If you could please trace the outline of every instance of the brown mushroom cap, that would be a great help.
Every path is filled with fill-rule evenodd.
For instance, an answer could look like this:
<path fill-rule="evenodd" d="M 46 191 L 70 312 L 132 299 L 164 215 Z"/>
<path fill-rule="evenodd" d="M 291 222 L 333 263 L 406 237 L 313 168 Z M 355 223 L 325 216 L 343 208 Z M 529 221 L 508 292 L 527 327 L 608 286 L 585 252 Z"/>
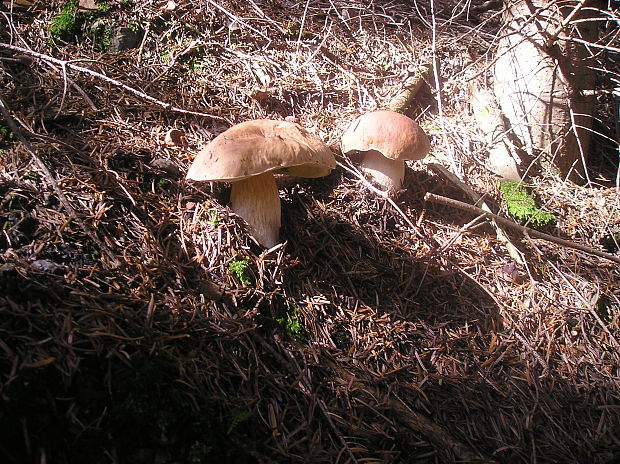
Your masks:
<path fill-rule="evenodd" d="M 263 119 L 243 122 L 232 127 L 219 135 L 200 151 L 187 173 L 187 179 L 199 181 L 225 181 L 232 182 L 242 180 L 252 176 L 268 172 L 282 173 L 300 177 L 321 177 L 327 175 L 335 166 L 335 159 L 328 146 L 298 124 L 285 121 Z"/>
<path fill-rule="evenodd" d="M 200 151 L 187 173 L 187 179 L 198 181 L 223 181 L 234 182 L 231 189 L 231 208 L 247 222 L 252 234 L 261 245 L 270 248 L 279 243 L 279 229 L 281 225 L 280 197 L 273 173 L 283 173 L 303 177 L 319 177 L 327 175 L 335 166 L 335 160 L 330 148 L 299 125 L 291 122 L 264 119 L 245 122 L 232 127 L 218 136 Z"/>
<path fill-rule="evenodd" d="M 172 147 L 176 146 L 183 147 L 187 145 L 185 134 L 181 131 L 177 129 L 171 129 L 166 132 L 164 139 L 164 142 L 167 146 Z"/>
<path fill-rule="evenodd" d="M 341 140 L 341 148 L 343 153 L 349 153 L 355 151 L 363 152 L 375 150 L 387 158 L 395 160 L 418 160 L 424 158 L 430 150 L 430 142 L 428 137 L 421 127 L 410 118 L 402 114 L 385 110 L 380 110 L 364 114 L 354 121 L 345 131 Z"/>

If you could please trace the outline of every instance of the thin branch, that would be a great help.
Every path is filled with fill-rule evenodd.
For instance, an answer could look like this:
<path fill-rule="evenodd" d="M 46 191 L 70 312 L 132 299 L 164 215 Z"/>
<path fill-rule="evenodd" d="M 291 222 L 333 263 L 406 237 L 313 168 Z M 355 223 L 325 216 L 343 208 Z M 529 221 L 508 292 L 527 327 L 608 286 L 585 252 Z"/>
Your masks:
<path fill-rule="evenodd" d="M 618 263 L 620 263 L 620 257 L 592 248 L 588 246 L 543 233 L 525 226 L 520 225 L 512 221 L 472 205 L 428 192 L 425 196 L 425 200 L 444 205 L 453 207 L 478 215 L 483 215 L 488 218 L 494 220 L 498 223 L 513 230 L 520 232 L 524 235 L 534 238 L 541 239 L 557 244 L 564 247 L 574 249 Z"/>
<path fill-rule="evenodd" d="M 19 47 L 4 43 L 0 43 L 0 48 L 6 49 L 32 56 L 38 59 L 46 62 L 53 63 L 64 69 L 66 68 L 85 73 L 119 87 L 128 92 L 145 100 L 155 104 L 169 111 L 196 116 L 209 118 L 226 121 L 223 117 L 201 112 L 192 111 L 183 109 L 164 102 L 131 87 L 115 79 L 105 76 L 105 75 L 87 68 L 73 64 L 73 61 L 62 60 L 24 48 Z"/>
<path fill-rule="evenodd" d="M 475 204 L 479 204 L 482 210 L 490 213 L 491 211 L 489 207 L 477 193 L 464 182 L 459 179 L 456 175 L 452 173 L 441 165 L 436 163 L 428 163 L 428 166 L 446 180 L 450 182 L 466 194 Z M 519 264 L 526 265 L 521 253 L 510 240 L 495 219 L 491 219 L 491 224 L 495 229 L 497 238 L 506 248 L 510 256 Z"/>
<path fill-rule="evenodd" d="M 435 8 L 435 4 L 434 0 L 430 0 L 430 4 L 432 24 L 432 64 L 431 68 L 433 72 L 439 121 L 442 130 L 441 131 L 442 140 L 445 147 L 446 160 L 450 165 L 454 173 L 458 175 L 459 170 L 453 155 L 452 147 L 448 141 L 443 108 L 442 93 L 442 86 L 439 75 L 439 59 L 437 47 L 437 25 Z"/>
<path fill-rule="evenodd" d="M 395 96 L 390 101 L 387 106 L 389 110 L 401 113 L 405 113 L 411 104 L 414 98 L 422 86 L 426 81 L 431 71 L 432 65 L 429 63 L 419 67 L 412 76 L 408 77 L 403 83 L 402 90 Z"/>
<path fill-rule="evenodd" d="M 214 1 L 212 0 L 207 0 L 207 2 L 214 7 L 219 10 L 227 16 L 234 22 L 240 23 L 266 40 L 270 39 L 263 33 L 257 29 L 248 24 L 238 17 Z"/>
<path fill-rule="evenodd" d="M 22 143 L 42 172 L 56 194 L 62 206 L 69 215 L 82 229 L 100 249 L 105 256 L 109 259 L 115 269 L 122 264 L 109 248 L 79 216 L 71 204 L 58 184 L 55 178 L 45 163 L 39 157 L 30 143 L 23 135 L 8 110 L 8 107 L 2 98 L 0 98 L 0 112 L 11 130 Z"/>
<path fill-rule="evenodd" d="M 559 35 L 569 24 L 572 20 L 577 14 L 586 4 L 590 0 L 581 0 L 575 7 L 572 12 L 568 15 L 556 29 L 548 36 L 545 44 L 547 48 L 551 48 L 555 43 L 558 39 Z"/>

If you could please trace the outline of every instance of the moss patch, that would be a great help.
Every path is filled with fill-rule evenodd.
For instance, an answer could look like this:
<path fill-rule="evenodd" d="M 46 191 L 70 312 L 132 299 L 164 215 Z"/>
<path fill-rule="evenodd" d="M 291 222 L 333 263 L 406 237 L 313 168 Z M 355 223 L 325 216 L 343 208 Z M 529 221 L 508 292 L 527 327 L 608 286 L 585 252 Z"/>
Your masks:
<path fill-rule="evenodd" d="M 500 182 L 500 192 L 507 205 L 508 211 L 518 222 L 536 227 L 543 227 L 554 223 L 556 219 L 554 215 L 538 207 L 534 199 L 529 193 L 521 182 L 511 181 Z"/>
<path fill-rule="evenodd" d="M 58 14 L 51 19 L 49 27 L 49 31 L 53 39 L 66 41 L 77 31 L 78 27 L 77 14 L 78 2 L 74 0 L 64 4 Z"/>
<path fill-rule="evenodd" d="M 228 267 L 231 272 L 236 279 L 242 284 L 246 286 L 254 285 L 254 280 L 252 277 L 251 272 L 249 266 L 249 258 L 246 258 L 242 260 L 236 260 L 230 263 Z"/>

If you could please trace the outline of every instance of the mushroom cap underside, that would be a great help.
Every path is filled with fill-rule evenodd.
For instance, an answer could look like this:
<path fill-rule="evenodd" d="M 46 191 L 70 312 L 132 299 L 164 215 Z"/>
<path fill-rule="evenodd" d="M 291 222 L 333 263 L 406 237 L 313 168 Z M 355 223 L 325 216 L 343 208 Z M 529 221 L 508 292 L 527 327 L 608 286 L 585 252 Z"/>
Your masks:
<path fill-rule="evenodd" d="M 385 110 L 380 110 L 363 114 L 350 124 L 343 134 L 341 140 L 341 148 L 343 153 L 377 151 L 387 158 L 395 160 L 418 160 L 424 158 L 430 150 L 430 141 L 423 129 L 412 119 L 402 114 Z"/>
<path fill-rule="evenodd" d="M 285 121 L 263 119 L 243 122 L 232 127 L 219 135 L 200 151 L 187 172 L 187 178 L 196 181 L 237 181 L 271 171 L 301 177 L 320 177 L 328 175 L 335 166 L 335 159 L 330 148 L 318 138 L 298 124 Z"/>

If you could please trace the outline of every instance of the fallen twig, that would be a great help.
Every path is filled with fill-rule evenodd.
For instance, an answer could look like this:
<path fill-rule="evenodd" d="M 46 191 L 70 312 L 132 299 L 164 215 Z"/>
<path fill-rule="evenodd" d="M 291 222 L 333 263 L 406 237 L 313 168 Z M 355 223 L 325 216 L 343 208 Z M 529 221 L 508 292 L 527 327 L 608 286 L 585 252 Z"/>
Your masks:
<path fill-rule="evenodd" d="M 431 71 L 431 64 L 425 64 L 416 70 L 414 74 L 406 79 L 403 83 L 402 90 L 395 96 L 391 100 L 387 105 L 387 109 L 404 114 L 411 104 L 413 99 L 427 79 Z"/>
<path fill-rule="evenodd" d="M 618 263 L 620 263 L 620 257 L 592 248 L 588 246 L 543 233 L 525 226 L 520 225 L 512 221 L 472 205 L 456 200 L 427 192 L 424 200 L 453 207 L 478 215 L 482 215 L 506 227 L 520 232 L 524 235 L 534 238 L 542 239 L 568 248 L 574 249 Z"/>
<path fill-rule="evenodd" d="M 243 25 L 253 32 L 259 35 L 266 40 L 269 40 L 269 37 L 262 32 L 248 24 L 248 23 L 244 21 L 240 18 L 236 16 L 225 8 L 220 5 L 212 0 L 207 0 L 207 4 L 208 3 L 226 15 L 230 19 L 235 23 L 238 23 Z"/>
<path fill-rule="evenodd" d="M 52 187 L 64 209 L 69 215 L 95 243 L 110 261 L 115 269 L 120 266 L 121 262 L 113 253 L 109 248 L 94 232 L 85 222 L 81 220 L 58 184 L 55 178 L 46 165 L 38 156 L 29 141 L 24 137 L 8 110 L 6 103 L 0 97 L 0 112 L 11 130 L 22 143 L 46 178 Z"/>
<path fill-rule="evenodd" d="M 446 180 L 450 182 L 462 191 L 475 203 L 480 205 L 481 209 L 487 212 L 491 212 L 489 207 L 476 192 L 454 174 L 439 164 L 435 163 L 429 163 L 428 166 Z M 491 219 L 491 223 L 495 229 L 497 238 L 506 248 L 510 256 L 519 264 L 525 265 L 525 262 L 519 250 L 517 249 L 494 219 Z"/>
<path fill-rule="evenodd" d="M 334 361 L 328 360 L 327 365 L 337 373 L 352 389 L 370 394 L 376 401 L 380 402 L 385 401 L 389 406 L 394 415 L 396 420 L 403 425 L 413 431 L 423 435 L 439 449 L 443 452 L 447 451 L 453 454 L 457 458 L 465 462 L 495 462 L 491 460 L 483 458 L 468 448 L 468 446 L 451 437 L 446 430 L 436 424 L 426 416 L 413 410 L 400 400 L 395 399 L 386 391 L 384 391 L 380 388 L 369 385 L 349 372 Z"/>
<path fill-rule="evenodd" d="M 180 113 L 226 121 L 226 118 L 207 113 L 200 112 L 183 109 L 157 99 L 145 93 L 131 87 L 115 79 L 106 76 L 94 70 L 73 64 L 73 61 L 80 61 L 78 60 L 62 60 L 24 48 L 18 47 L 4 43 L 0 43 L 0 48 L 2 48 L 25 54 L 46 62 L 55 64 L 59 66 L 64 70 L 67 68 L 77 71 L 85 73 L 119 87 L 128 92 L 145 100 L 155 104 L 167 110 Z"/>
<path fill-rule="evenodd" d="M 557 41 L 560 34 L 570 23 L 583 7 L 587 4 L 589 0 L 581 0 L 574 8 L 572 12 L 567 16 L 566 16 L 562 22 L 547 38 L 546 44 L 545 44 L 547 48 L 551 48 L 555 43 Z"/>

